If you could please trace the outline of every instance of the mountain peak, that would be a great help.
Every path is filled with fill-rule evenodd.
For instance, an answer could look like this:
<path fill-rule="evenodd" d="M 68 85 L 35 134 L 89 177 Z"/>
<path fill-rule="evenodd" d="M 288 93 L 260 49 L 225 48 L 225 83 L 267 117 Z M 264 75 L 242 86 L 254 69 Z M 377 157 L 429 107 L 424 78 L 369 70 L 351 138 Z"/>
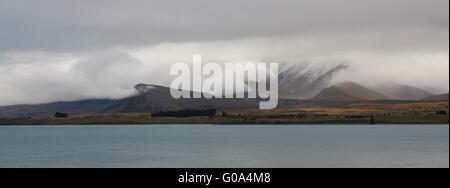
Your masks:
<path fill-rule="evenodd" d="M 158 88 L 162 88 L 164 87 L 157 85 L 153 85 L 140 83 L 134 86 L 134 88 L 140 93 L 146 93 L 151 90 Z"/>
<path fill-rule="evenodd" d="M 402 84 L 390 83 L 387 83 L 379 85 L 373 89 L 382 92 L 394 98 L 402 100 L 420 100 L 428 97 L 436 95 L 434 94 L 433 93 L 420 88 L 408 85 Z"/>
<path fill-rule="evenodd" d="M 321 69 L 312 69 L 307 67 L 295 66 L 288 66 L 283 68 L 283 70 L 279 74 L 279 94 L 280 98 L 291 99 L 307 99 L 312 97 L 316 95 L 323 89 L 331 85 L 331 81 L 335 74 L 348 68 L 347 64 L 342 64 L 329 68 L 324 67 Z"/>
<path fill-rule="evenodd" d="M 427 97 L 422 100 L 429 101 L 443 101 L 447 100 L 448 102 L 449 98 L 449 94 L 448 93 L 446 94 L 436 95 Z"/>
<path fill-rule="evenodd" d="M 338 100 L 336 101 L 357 100 L 385 100 L 392 99 L 392 98 L 376 91 L 367 88 L 357 83 L 353 82 L 350 82 L 346 81 L 348 82 L 343 82 L 332 86 L 323 90 L 317 95 L 312 99 L 315 100 L 326 100 L 333 101 Z"/>

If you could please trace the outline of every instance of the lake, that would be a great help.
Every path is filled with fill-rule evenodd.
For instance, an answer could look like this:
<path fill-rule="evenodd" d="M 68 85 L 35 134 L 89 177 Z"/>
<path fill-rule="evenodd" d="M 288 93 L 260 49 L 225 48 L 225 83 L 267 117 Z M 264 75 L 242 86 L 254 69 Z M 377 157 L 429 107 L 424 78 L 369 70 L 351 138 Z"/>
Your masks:
<path fill-rule="evenodd" d="M 449 167 L 449 125 L 350 125 L 322 126 L 318 125 L 308 126 L 285 126 L 281 125 L 267 126 L 215 125 L 90 125 L 87 126 L 0 126 L 0 167 L 177 167 L 181 168 L 190 167 L 196 168 L 211 167 L 367 167 Z"/>

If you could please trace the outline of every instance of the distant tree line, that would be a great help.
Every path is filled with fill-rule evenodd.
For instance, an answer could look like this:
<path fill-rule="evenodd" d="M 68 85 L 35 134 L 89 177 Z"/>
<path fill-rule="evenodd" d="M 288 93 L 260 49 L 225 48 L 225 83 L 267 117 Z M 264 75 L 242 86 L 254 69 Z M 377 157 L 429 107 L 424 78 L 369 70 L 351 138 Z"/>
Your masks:
<path fill-rule="evenodd" d="M 199 110 L 195 110 L 185 109 L 186 110 L 172 111 L 168 111 L 153 113 L 150 115 L 153 117 L 189 117 L 208 116 L 212 116 L 216 115 L 216 109 Z"/>
<path fill-rule="evenodd" d="M 55 118 L 68 118 L 69 115 L 66 113 L 56 112 L 55 114 Z"/>

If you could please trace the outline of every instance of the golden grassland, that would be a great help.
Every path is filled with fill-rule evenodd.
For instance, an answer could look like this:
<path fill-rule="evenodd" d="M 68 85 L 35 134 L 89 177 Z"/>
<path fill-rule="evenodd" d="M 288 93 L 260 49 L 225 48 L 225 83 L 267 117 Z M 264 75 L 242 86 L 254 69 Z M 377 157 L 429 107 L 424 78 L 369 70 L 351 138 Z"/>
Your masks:
<path fill-rule="evenodd" d="M 414 103 L 394 104 L 367 104 L 349 105 L 336 107 L 320 106 L 299 106 L 291 108 L 280 109 L 266 110 L 260 110 L 256 109 L 248 110 L 231 111 L 229 110 L 224 112 L 236 115 L 236 114 L 245 115 L 315 115 L 343 116 L 356 115 L 365 116 L 369 116 L 376 115 L 374 116 L 387 115 L 385 116 L 394 115 L 408 115 L 406 114 L 417 115 L 419 114 L 424 115 L 433 115 L 440 111 L 448 111 L 448 101 L 439 101 L 435 102 L 418 102 Z"/>
<path fill-rule="evenodd" d="M 436 102 L 418 102 L 398 104 L 369 104 L 349 105 L 336 107 L 316 106 L 298 106 L 289 108 L 268 110 L 258 110 L 254 109 L 244 110 L 220 110 L 216 116 L 210 117 L 190 117 L 186 118 L 162 117 L 155 118 L 151 117 L 150 113 L 136 113 L 102 114 L 78 115 L 65 118 L 41 118 L 0 120 L 0 125 L 79 125 L 102 124 L 120 124 L 124 125 L 129 124 L 449 124 L 448 107 L 448 101 L 438 101 Z"/>

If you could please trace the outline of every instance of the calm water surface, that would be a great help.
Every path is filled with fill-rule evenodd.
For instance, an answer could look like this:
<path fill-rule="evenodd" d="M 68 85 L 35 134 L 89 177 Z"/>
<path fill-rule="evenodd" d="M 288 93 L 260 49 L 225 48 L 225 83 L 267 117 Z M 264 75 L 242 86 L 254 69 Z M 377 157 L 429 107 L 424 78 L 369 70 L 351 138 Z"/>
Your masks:
<path fill-rule="evenodd" d="M 137 125 L 107 126 L 96 125 L 92 126 L 8 126 L 0 127 L 0 167 L 354 167 L 449 167 L 449 125 L 396 125 L 374 126 L 237 126 L 195 125 Z"/>

